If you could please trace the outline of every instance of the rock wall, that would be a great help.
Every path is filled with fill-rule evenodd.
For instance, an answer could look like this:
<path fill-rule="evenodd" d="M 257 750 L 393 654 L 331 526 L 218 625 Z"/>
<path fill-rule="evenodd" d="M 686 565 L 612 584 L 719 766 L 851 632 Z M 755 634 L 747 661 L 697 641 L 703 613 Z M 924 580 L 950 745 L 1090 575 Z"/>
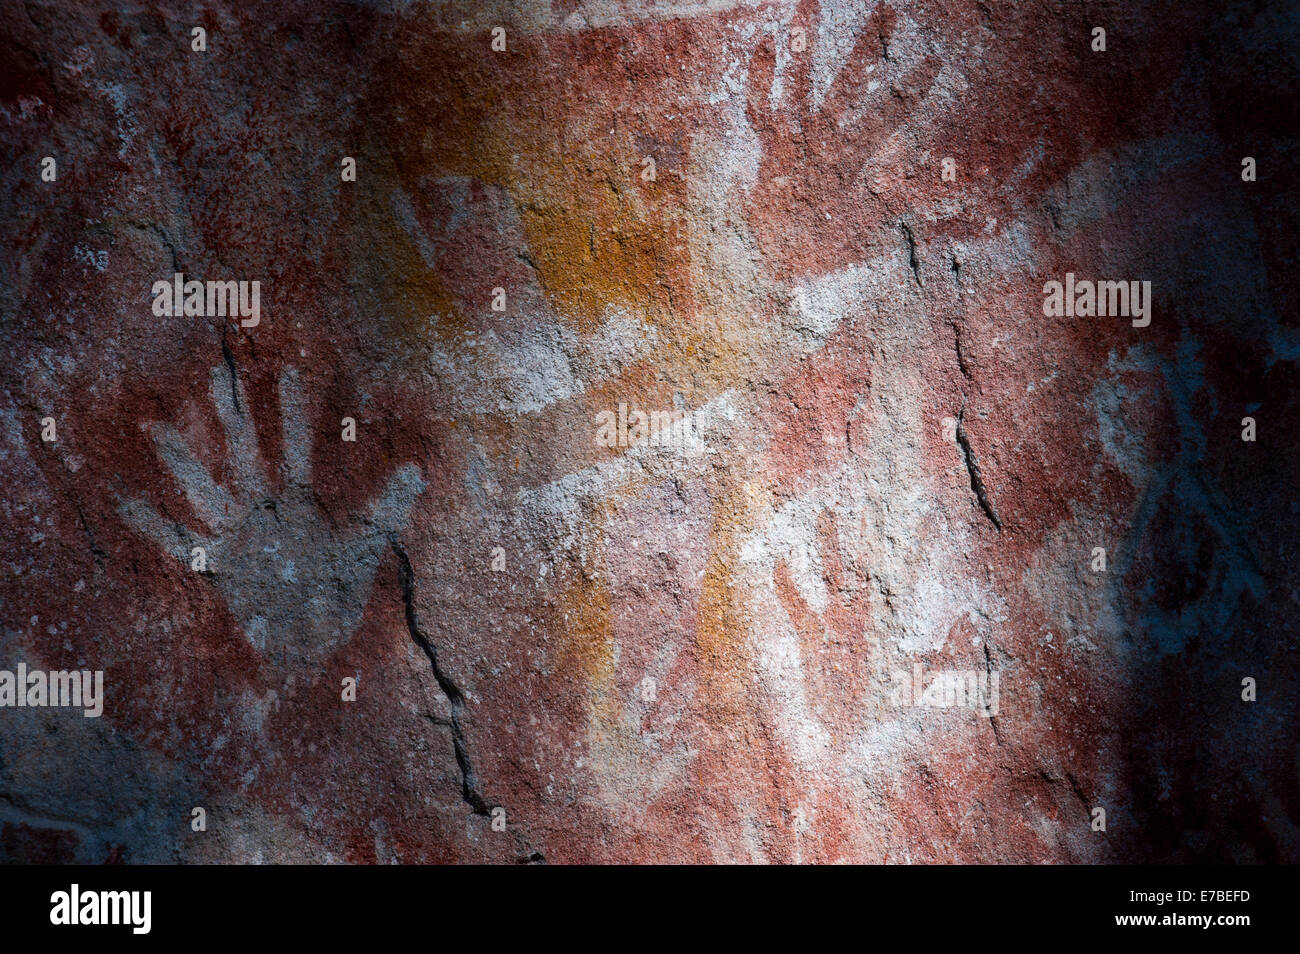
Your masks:
<path fill-rule="evenodd" d="M 927 862 L 1298 861 L 1300 766 L 1297 756 L 1297 179 L 1297 13 L 1289 2 L 931 1 L 150 2 L 0 1 L 0 143 L 3 147 L 0 405 L 0 670 L 0 857 L 23 862 Z M 35 697 L 31 672 L 103 672 L 102 716 Z"/>

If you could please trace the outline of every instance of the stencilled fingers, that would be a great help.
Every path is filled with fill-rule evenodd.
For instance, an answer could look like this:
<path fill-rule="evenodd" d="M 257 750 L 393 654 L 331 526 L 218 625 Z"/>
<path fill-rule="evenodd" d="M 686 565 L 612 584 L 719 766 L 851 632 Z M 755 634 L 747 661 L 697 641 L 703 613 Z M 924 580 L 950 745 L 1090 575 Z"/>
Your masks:
<path fill-rule="evenodd" d="M 287 486 L 309 487 L 312 479 L 311 455 L 312 443 L 306 403 L 302 394 L 300 377 L 297 368 L 289 367 L 284 370 L 279 380 L 279 396 L 282 428 L 283 450 L 283 478 Z"/>
<path fill-rule="evenodd" d="M 166 519 L 151 505 L 144 501 L 136 499 L 121 504 L 118 509 L 119 514 L 138 532 L 152 541 L 161 549 L 171 554 L 183 562 L 190 562 L 195 546 L 202 548 L 208 553 L 212 553 L 214 539 L 195 533 L 183 525 Z"/>
<path fill-rule="evenodd" d="M 258 446 L 254 410 L 239 379 L 218 366 L 211 373 L 211 395 L 225 431 L 225 450 L 234 487 L 228 489 L 216 480 L 181 433 L 171 423 L 157 424 L 152 429 L 160 460 L 176 479 L 197 517 L 212 533 L 198 533 L 165 517 L 149 502 L 135 499 L 122 505 L 119 513 L 139 533 L 192 569 L 206 573 L 221 593 L 252 644 L 267 656 L 304 663 L 317 662 L 349 639 L 358 624 L 384 547 L 407 526 L 413 507 L 427 484 L 414 463 L 398 467 L 350 526 L 338 527 L 318 507 L 310 491 L 313 426 L 297 369 L 287 367 L 279 379 L 280 428 L 284 442 L 281 486 L 271 488 Z"/>
<path fill-rule="evenodd" d="M 229 528 L 236 511 L 236 501 L 215 479 L 191 448 L 184 436 L 172 424 L 157 424 L 150 429 L 158 455 L 180 486 L 196 516 L 209 528 L 220 533 Z"/>
<path fill-rule="evenodd" d="M 242 382 L 237 375 L 220 367 L 212 368 L 210 393 L 215 408 L 224 428 L 227 442 L 227 458 L 241 495 L 246 498 L 265 495 L 268 490 L 264 465 L 261 457 L 250 405 Z"/>

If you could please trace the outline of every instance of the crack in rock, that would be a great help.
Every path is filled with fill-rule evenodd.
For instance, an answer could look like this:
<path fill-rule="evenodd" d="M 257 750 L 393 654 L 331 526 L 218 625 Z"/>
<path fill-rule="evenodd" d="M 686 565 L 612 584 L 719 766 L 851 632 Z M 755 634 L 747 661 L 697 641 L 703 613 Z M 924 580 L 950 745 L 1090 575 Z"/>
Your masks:
<path fill-rule="evenodd" d="M 899 227 L 907 245 L 909 265 L 918 287 L 923 289 L 923 284 L 920 273 L 920 264 L 918 259 L 915 238 L 909 226 L 904 222 L 900 222 Z"/>
<path fill-rule="evenodd" d="M 420 624 L 415 605 L 414 574 L 410 560 L 402 547 L 395 541 L 390 541 L 392 549 L 399 561 L 399 573 L 406 623 L 412 639 L 424 652 L 430 662 L 435 680 L 450 702 L 452 715 L 449 725 L 452 735 L 455 755 L 462 777 L 462 797 L 477 815 L 489 816 L 493 807 L 482 795 L 470 758 L 461 719 L 465 704 L 465 694 L 444 671 L 439 663 L 436 646 L 425 634 Z"/>
<path fill-rule="evenodd" d="M 987 639 L 983 645 L 986 667 L 986 686 L 991 683 L 993 668 L 990 647 Z M 990 712 L 989 717 L 989 723 L 993 733 L 997 745 L 1001 747 L 1003 742 L 997 722 L 997 717 Z"/>
<path fill-rule="evenodd" d="M 988 495 L 974 451 L 964 428 L 964 418 L 965 400 L 963 395 L 962 407 L 957 418 L 956 437 L 964 457 L 972 488 L 983 511 L 1001 534 L 1002 523 Z"/>

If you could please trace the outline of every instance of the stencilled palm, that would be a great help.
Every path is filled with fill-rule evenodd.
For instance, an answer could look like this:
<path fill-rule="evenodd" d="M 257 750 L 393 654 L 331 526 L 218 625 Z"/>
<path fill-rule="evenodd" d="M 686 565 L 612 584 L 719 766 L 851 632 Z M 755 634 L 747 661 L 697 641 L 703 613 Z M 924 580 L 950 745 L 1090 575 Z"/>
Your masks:
<path fill-rule="evenodd" d="M 286 369 L 279 384 L 284 449 L 281 481 L 275 490 L 260 452 L 250 406 L 241 383 L 222 368 L 212 369 L 210 394 L 225 430 L 231 487 L 217 483 L 178 430 L 170 424 L 154 424 L 150 431 L 160 457 L 177 480 L 206 533 L 198 533 L 165 519 L 145 501 L 133 500 L 121 506 L 121 513 L 137 530 L 193 569 L 199 556 L 207 564 L 204 573 L 223 596 L 227 606 L 254 647 L 278 665 L 295 668 L 315 668 L 349 640 L 360 623 L 380 559 L 392 536 L 406 527 L 413 504 L 426 485 L 413 463 L 397 469 L 381 492 L 347 528 L 336 527 L 316 504 L 311 487 L 311 432 L 296 369 Z"/>

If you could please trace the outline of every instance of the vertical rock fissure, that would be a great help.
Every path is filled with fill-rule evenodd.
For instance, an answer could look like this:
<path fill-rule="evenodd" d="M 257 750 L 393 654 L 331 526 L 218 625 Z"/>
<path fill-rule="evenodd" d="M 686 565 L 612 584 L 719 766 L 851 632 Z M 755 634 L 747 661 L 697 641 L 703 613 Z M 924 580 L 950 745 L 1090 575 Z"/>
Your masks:
<path fill-rule="evenodd" d="M 900 222 L 899 227 L 907 246 L 909 266 L 912 272 L 918 288 L 922 288 L 923 284 L 920 273 L 915 240 L 914 236 L 909 226 L 904 222 Z"/>
<path fill-rule="evenodd" d="M 450 730 L 452 734 L 455 757 L 462 776 L 462 797 L 475 813 L 485 816 L 491 814 L 491 807 L 481 793 L 471 761 L 461 719 L 465 704 L 465 694 L 445 672 L 439 662 L 436 646 L 425 634 L 420 624 L 415 604 L 413 567 L 405 551 L 396 541 L 389 541 L 399 561 L 399 575 L 407 627 L 412 639 L 423 651 L 429 660 L 435 680 L 450 702 L 451 710 Z"/>
<path fill-rule="evenodd" d="M 1002 523 L 990 499 L 983 481 L 979 465 L 964 427 L 964 416 L 965 400 L 963 396 L 963 403 L 957 419 L 956 437 L 964 457 L 972 488 L 983 511 L 999 532 L 1002 532 Z"/>
<path fill-rule="evenodd" d="M 986 685 L 991 685 L 992 675 L 993 671 L 990 647 L 986 639 L 983 646 L 986 666 Z M 996 744 L 999 746 L 1003 745 L 997 722 L 997 717 L 990 712 L 988 717 L 990 725 L 994 735 Z"/>
<path fill-rule="evenodd" d="M 221 349 L 223 360 L 229 373 L 233 405 L 236 411 L 242 414 L 243 410 L 240 405 L 237 382 L 238 373 L 233 353 L 229 347 L 228 338 L 228 324 L 223 323 L 221 337 Z"/>

